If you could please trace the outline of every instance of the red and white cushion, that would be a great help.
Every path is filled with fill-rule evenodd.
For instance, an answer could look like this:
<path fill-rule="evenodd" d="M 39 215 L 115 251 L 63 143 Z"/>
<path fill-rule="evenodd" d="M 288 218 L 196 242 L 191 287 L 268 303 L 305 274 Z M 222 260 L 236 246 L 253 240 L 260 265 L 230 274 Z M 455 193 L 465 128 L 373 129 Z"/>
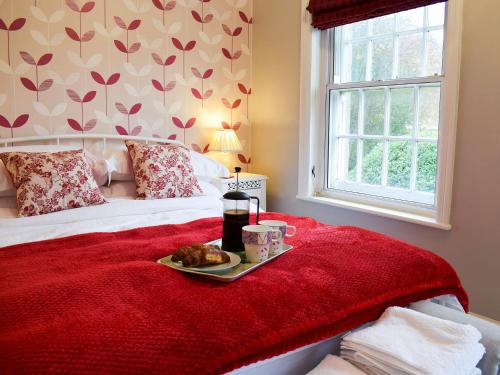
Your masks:
<path fill-rule="evenodd" d="M 149 145 L 127 140 L 125 143 L 128 149 L 132 161 L 138 199 L 157 199 L 179 197 L 189 197 L 204 194 L 197 179 L 194 174 L 190 159 L 190 153 L 188 149 L 180 145 L 174 144 L 163 144 Z"/>
<path fill-rule="evenodd" d="M 40 215 L 68 209 L 106 203 L 105 199 L 100 191 L 94 178 L 90 167 L 85 157 L 83 150 L 73 150 L 52 153 L 44 152 L 10 152 L 0 153 L 0 157 L 11 177 L 16 189 L 18 216 L 29 216 Z"/>

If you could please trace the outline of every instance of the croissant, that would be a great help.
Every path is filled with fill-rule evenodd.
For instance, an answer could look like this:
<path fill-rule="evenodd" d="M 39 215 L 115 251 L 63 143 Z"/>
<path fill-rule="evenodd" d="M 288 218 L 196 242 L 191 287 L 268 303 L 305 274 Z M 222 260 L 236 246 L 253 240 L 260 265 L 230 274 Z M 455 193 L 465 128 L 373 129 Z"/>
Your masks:
<path fill-rule="evenodd" d="M 181 261 L 184 267 L 191 267 L 211 265 L 218 264 L 222 264 L 230 262 L 229 256 L 217 246 L 213 245 L 195 244 L 196 245 L 182 247 L 175 253 L 173 255 L 171 259 L 175 262 Z"/>

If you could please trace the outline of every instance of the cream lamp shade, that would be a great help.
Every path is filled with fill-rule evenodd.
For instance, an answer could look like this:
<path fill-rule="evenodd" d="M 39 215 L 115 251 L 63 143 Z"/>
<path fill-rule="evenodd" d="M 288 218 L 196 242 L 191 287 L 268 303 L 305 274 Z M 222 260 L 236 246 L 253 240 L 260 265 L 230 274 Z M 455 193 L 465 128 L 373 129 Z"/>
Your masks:
<path fill-rule="evenodd" d="M 211 149 L 214 151 L 229 152 L 239 151 L 243 149 L 241 144 L 234 130 L 230 129 L 219 129 L 221 130 L 216 130 L 213 141 L 212 140 Z"/>

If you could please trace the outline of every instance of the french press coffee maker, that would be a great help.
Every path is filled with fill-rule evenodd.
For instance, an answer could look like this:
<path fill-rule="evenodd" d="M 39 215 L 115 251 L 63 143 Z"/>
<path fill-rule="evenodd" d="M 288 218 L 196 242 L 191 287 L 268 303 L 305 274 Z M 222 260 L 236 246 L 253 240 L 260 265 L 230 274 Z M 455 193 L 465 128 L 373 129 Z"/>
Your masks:
<path fill-rule="evenodd" d="M 236 190 L 225 193 L 222 198 L 223 206 L 223 226 L 222 249 L 226 251 L 235 252 L 244 251 L 244 246 L 242 242 L 242 228 L 247 225 L 249 225 L 250 207 L 250 200 L 253 199 L 257 200 L 256 224 L 259 220 L 259 216 L 260 202 L 258 197 L 250 196 L 246 193 L 239 190 L 239 174 L 241 170 L 240 166 L 235 168 L 236 176 Z"/>

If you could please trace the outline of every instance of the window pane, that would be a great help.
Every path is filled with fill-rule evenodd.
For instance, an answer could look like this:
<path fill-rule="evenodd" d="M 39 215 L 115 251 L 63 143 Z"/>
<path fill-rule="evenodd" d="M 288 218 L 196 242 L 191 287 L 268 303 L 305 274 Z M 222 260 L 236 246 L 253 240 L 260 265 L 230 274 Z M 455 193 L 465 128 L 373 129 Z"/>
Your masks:
<path fill-rule="evenodd" d="M 423 53 L 423 38 L 422 33 L 415 33 L 407 35 L 403 35 L 399 37 L 399 69 L 398 78 L 408 78 L 421 76 L 423 63 L 422 59 Z"/>
<path fill-rule="evenodd" d="M 367 80 L 366 79 L 367 43 L 367 41 L 353 41 L 345 44 L 344 49 L 344 53 L 342 65 L 342 82 L 358 82 Z"/>
<path fill-rule="evenodd" d="M 445 14 L 445 3 L 439 3 L 427 7 L 428 15 L 428 25 L 431 26 L 437 26 L 442 25 L 444 24 Z"/>
<path fill-rule="evenodd" d="M 358 91 L 344 91 L 340 93 L 340 129 L 339 134 L 357 134 L 358 127 L 359 109 L 359 97 L 360 95 Z"/>
<path fill-rule="evenodd" d="M 417 164 L 416 189 L 420 191 L 435 193 L 437 165 L 437 146 L 435 143 L 422 142 L 418 143 Z"/>
<path fill-rule="evenodd" d="M 375 185 L 380 185 L 382 181 L 382 173 L 383 151 L 383 142 L 375 140 L 364 140 L 363 143 L 363 153 L 362 176 L 362 181 L 365 183 Z"/>
<path fill-rule="evenodd" d="M 389 145 L 388 170 L 387 182 L 389 186 L 409 189 L 410 186 L 411 174 L 411 160 L 412 150 L 411 143 L 407 141 L 403 142 L 390 142 Z"/>
<path fill-rule="evenodd" d="M 393 38 L 385 38 L 381 39 L 376 39 L 373 41 L 372 74 L 372 80 L 383 80 L 390 79 L 392 76 L 393 50 Z"/>
<path fill-rule="evenodd" d="M 424 8 L 423 7 L 401 12 L 397 14 L 397 27 L 398 31 L 404 31 L 417 29 L 423 27 L 424 15 Z"/>
<path fill-rule="evenodd" d="M 391 97 L 390 124 L 390 135 L 410 135 L 413 127 L 414 119 L 414 89 L 410 87 L 403 88 L 390 89 Z"/>
<path fill-rule="evenodd" d="M 435 30 L 427 33 L 427 60 L 426 62 L 427 66 L 426 71 L 427 69 L 426 75 L 441 74 L 442 70 L 443 41 L 443 30 Z"/>
<path fill-rule="evenodd" d="M 338 178 L 342 180 L 349 181 L 356 181 L 357 150 L 357 140 L 341 138 L 338 142 L 340 149 L 340 155 L 341 163 Z"/>
<path fill-rule="evenodd" d="M 374 89 L 365 91 L 365 99 L 364 122 L 364 134 L 375 135 L 383 135 L 384 127 L 384 117 L 385 97 L 385 93 L 384 89 Z"/>
<path fill-rule="evenodd" d="M 376 35 L 389 34 L 394 32 L 394 22 L 395 16 L 392 14 L 386 16 L 374 18 L 372 21 L 372 25 L 373 35 Z"/>
<path fill-rule="evenodd" d="M 437 139 L 438 135 L 439 117 L 440 93 L 440 86 L 426 86 L 420 87 L 419 98 L 419 137 L 428 137 Z"/>

